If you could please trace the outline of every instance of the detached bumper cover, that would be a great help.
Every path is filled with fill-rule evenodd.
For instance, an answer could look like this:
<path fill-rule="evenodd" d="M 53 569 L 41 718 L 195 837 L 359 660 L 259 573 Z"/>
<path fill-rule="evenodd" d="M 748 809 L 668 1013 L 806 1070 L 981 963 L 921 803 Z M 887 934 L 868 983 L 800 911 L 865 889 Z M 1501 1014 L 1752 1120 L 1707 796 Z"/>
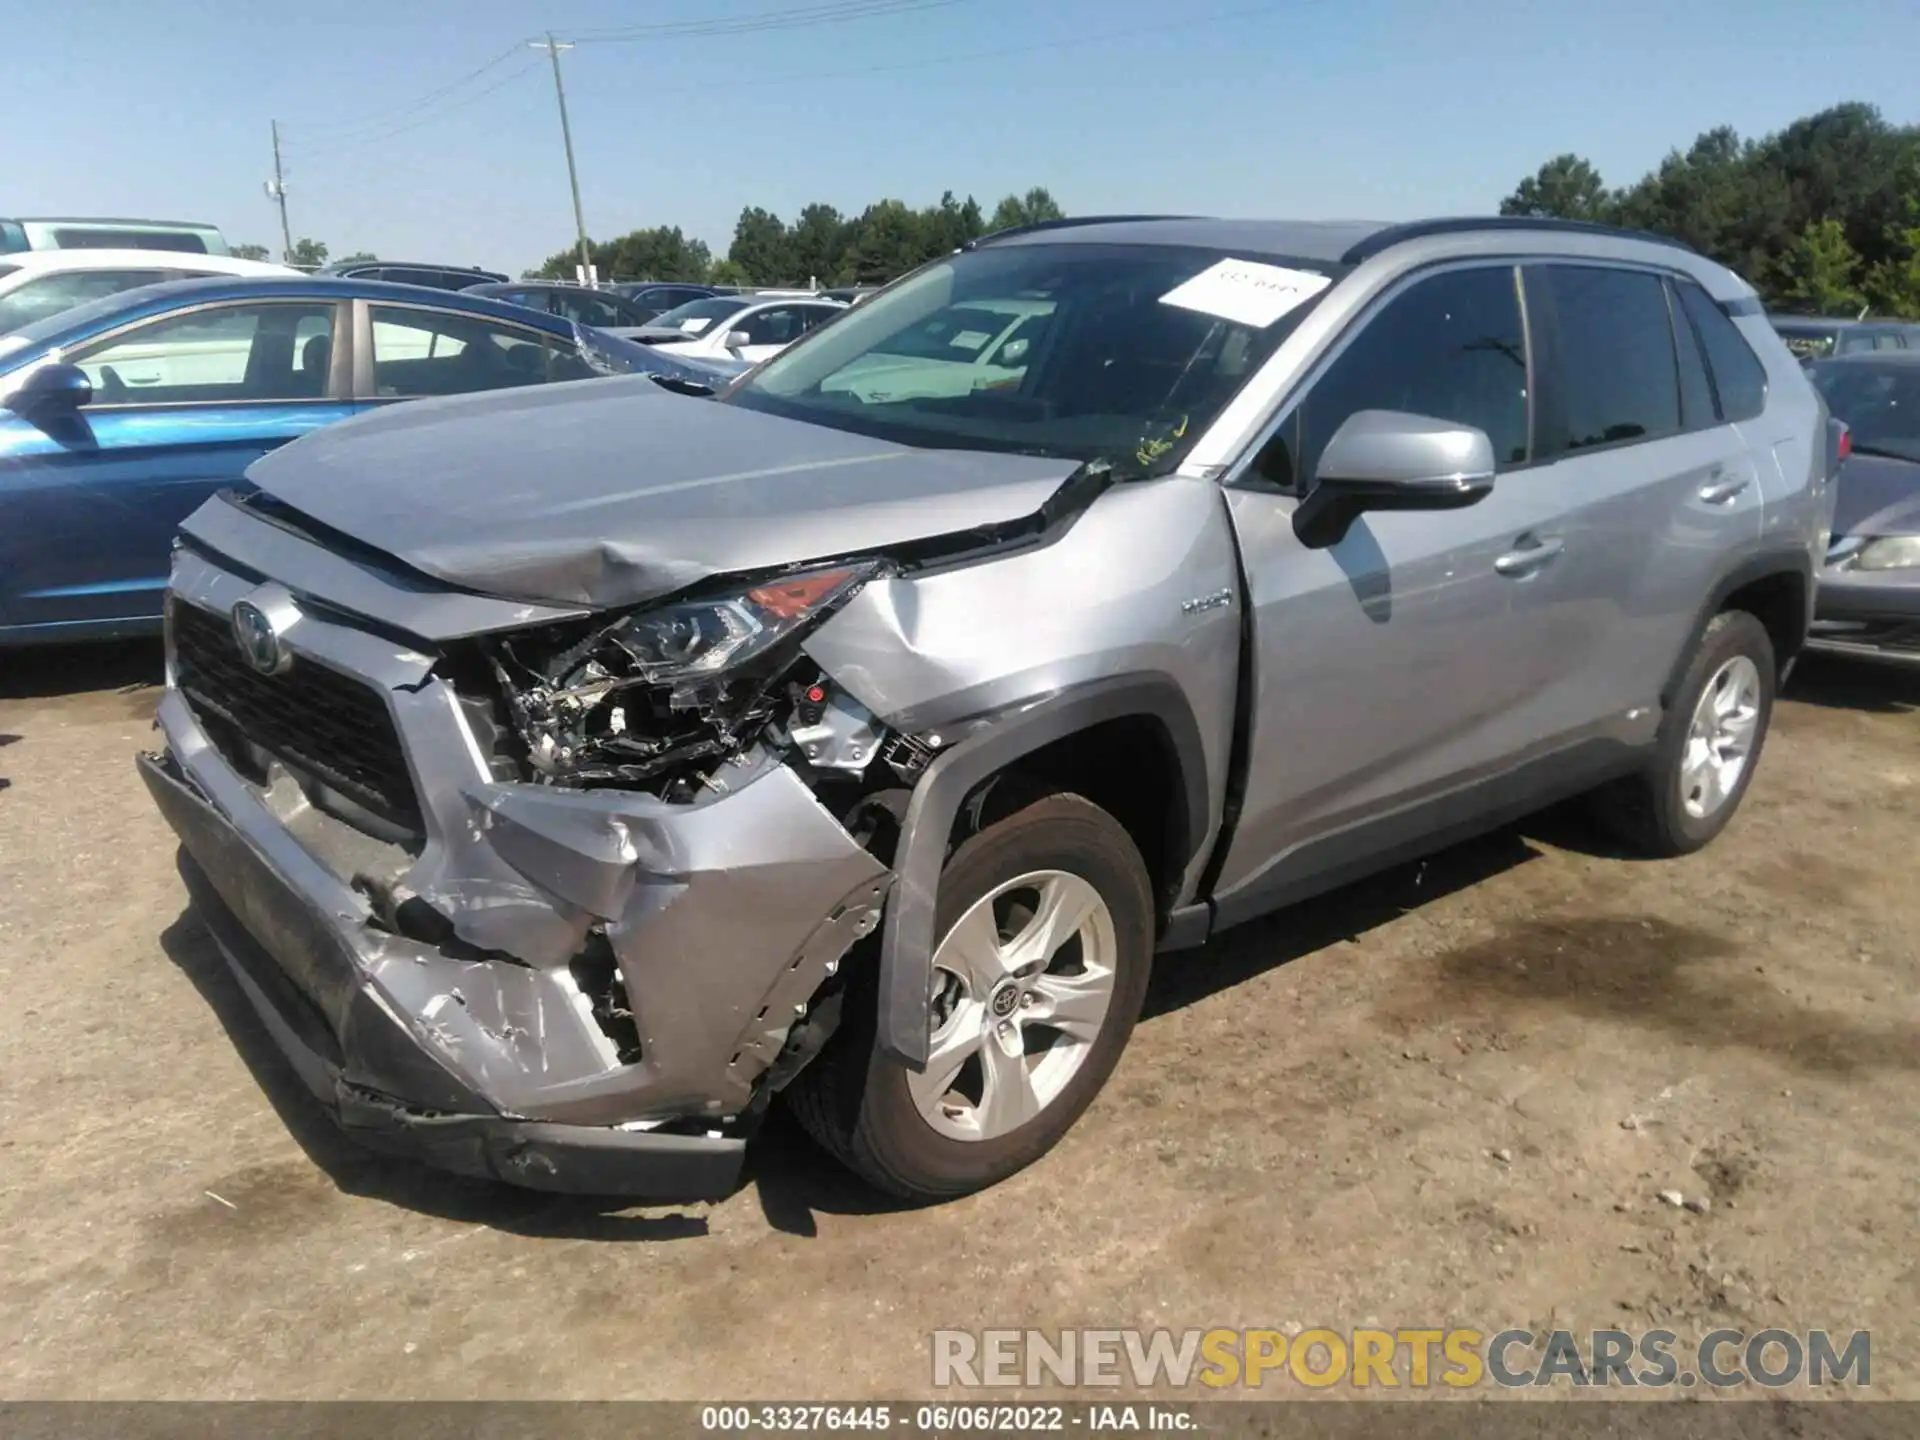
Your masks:
<path fill-rule="evenodd" d="M 504 1116 L 432 1057 L 360 970 L 332 924 L 163 760 L 142 755 L 137 762 L 146 785 L 188 852 L 181 869 L 195 907 L 265 1026 L 307 1088 L 350 1137 L 377 1150 L 415 1158 L 445 1170 L 546 1190 L 681 1200 L 722 1197 L 737 1185 L 745 1140 L 531 1121 Z M 277 952 L 270 955 L 254 935 L 270 936 Z"/>

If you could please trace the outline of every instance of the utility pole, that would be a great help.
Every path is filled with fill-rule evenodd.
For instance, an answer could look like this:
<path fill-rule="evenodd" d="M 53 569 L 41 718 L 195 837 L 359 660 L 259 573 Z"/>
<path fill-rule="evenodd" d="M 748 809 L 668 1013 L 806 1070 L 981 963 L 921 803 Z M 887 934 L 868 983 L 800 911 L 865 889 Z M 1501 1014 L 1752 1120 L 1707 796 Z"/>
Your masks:
<path fill-rule="evenodd" d="M 286 194 L 277 124 L 277 120 L 271 122 L 274 177 L 267 187 L 267 194 L 277 202 L 283 238 L 283 262 L 291 264 L 293 259 L 293 249 L 286 205 Z"/>
<path fill-rule="evenodd" d="M 583 283 L 591 283 L 594 278 L 572 144 L 559 55 L 562 50 L 573 48 L 572 43 L 558 43 L 551 31 L 543 42 L 530 42 L 530 48 L 543 49 L 549 53 L 552 64 L 577 231 L 579 254 L 580 277 Z"/>

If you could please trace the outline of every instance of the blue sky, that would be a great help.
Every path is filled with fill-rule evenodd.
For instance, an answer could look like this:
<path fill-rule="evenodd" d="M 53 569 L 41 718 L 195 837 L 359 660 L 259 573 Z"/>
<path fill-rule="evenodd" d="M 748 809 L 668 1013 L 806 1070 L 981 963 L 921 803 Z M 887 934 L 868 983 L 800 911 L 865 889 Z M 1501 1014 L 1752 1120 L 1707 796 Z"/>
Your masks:
<path fill-rule="evenodd" d="M 1754 135 L 1841 99 L 1869 100 L 1898 123 L 1920 121 L 1912 58 L 1920 52 L 1920 6 L 1905 0 L 1586 2 L 1544 0 L 954 0 L 921 11 L 743 36 L 581 45 L 563 57 L 588 228 L 598 238 L 650 224 L 678 224 L 723 252 L 741 206 L 763 204 L 786 216 L 816 198 L 852 210 L 885 195 L 930 204 L 947 187 L 990 204 L 1005 192 L 1046 184 L 1071 212 L 1152 211 L 1379 219 L 1486 211 L 1549 155 L 1572 148 L 1593 160 L 1611 184 L 1633 180 L 1671 148 L 1722 122 Z M 294 231 L 348 251 L 521 269 L 571 241 L 572 220 L 550 73 L 533 50 L 433 99 L 523 38 L 792 9 L 822 0 L 338 0 L 293 6 L 269 0 L 77 0 L 15 7 L 7 22 L 0 202 L 12 214 L 135 214 L 212 220 L 233 239 L 277 245 L 277 220 L 260 184 L 269 173 L 269 120 L 283 123 Z"/>

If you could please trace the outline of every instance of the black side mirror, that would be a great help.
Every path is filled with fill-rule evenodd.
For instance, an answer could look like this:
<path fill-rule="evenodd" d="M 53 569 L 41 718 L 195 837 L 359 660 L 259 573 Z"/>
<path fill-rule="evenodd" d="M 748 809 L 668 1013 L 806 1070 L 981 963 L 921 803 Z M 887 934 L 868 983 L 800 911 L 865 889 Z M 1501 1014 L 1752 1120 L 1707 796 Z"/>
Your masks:
<path fill-rule="evenodd" d="M 44 415 L 73 412 L 89 404 L 93 397 L 92 384 L 85 371 L 67 362 L 41 365 L 4 399 L 5 406 L 16 413 Z"/>
<path fill-rule="evenodd" d="M 1495 459 L 1490 438 L 1479 429 L 1433 418 L 1391 411 L 1371 410 L 1352 414 L 1331 437 L 1319 461 L 1312 489 L 1293 511 L 1293 528 L 1300 541 L 1314 549 L 1338 544 L 1361 513 L 1373 510 L 1442 510 L 1462 508 L 1478 502 L 1491 491 L 1495 476 Z"/>

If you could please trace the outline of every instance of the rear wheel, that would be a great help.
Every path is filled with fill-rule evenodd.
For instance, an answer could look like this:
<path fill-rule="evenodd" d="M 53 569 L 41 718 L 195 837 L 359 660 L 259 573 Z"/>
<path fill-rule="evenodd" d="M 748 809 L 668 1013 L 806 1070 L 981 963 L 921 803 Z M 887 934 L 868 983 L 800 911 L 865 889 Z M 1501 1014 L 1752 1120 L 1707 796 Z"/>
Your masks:
<path fill-rule="evenodd" d="M 975 834 L 956 849 L 942 874 L 928 1009 L 931 1055 L 925 1072 L 915 1072 L 882 1055 L 875 1044 L 872 975 L 865 976 L 840 1035 L 790 1091 L 795 1113 L 816 1140 L 872 1183 L 905 1199 L 928 1200 L 960 1195 L 996 1183 L 1040 1157 L 1072 1126 L 1110 1074 L 1140 1012 L 1151 964 L 1153 907 L 1146 869 L 1126 832 L 1104 811 L 1076 795 L 1045 796 Z"/>
<path fill-rule="evenodd" d="M 1775 658 L 1770 638 L 1759 620 L 1744 611 L 1727 611 L 1710 621 L 1661 727 L 1653 756 L 1645 770 L 1600 792 L 1601 815 L 1621 837 L 1646 854 L 1669 857 L 1690 853 L 1709 843 L 1731 820 L 1752 780 L 1769 725 L 1776 683 Z"/>

